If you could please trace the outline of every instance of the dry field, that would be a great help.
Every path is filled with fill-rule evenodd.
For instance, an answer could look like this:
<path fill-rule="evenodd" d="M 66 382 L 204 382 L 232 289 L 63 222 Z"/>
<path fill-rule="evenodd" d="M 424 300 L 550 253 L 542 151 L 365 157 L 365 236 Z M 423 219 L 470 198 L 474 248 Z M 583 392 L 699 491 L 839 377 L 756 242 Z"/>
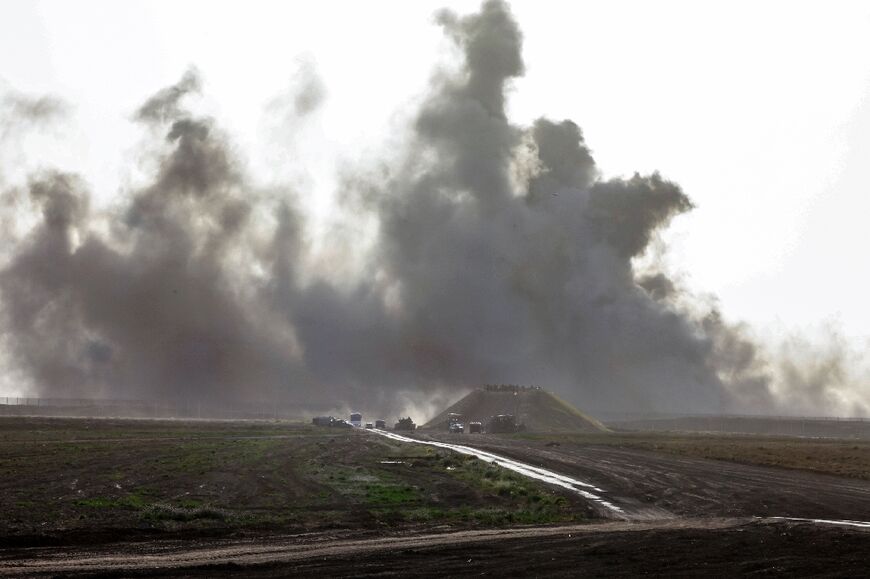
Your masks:
<path fill-rule="evenodd" d="M 532 481 L 498 467 L 442 449 L 394 441 L 368 432 L 316 428 L 300 423 L 32 418 L 0 418 L 0 575 L 57 576 L 210 576 L 241 573 L 247 576 L 426 576 L 498 574 L 504 576 L 684 576 L 711 575 L 858 576 L 870 565 L 870 529 L 782 520 L 776 517 L 870 520 L 869 447 L 862 442 L 761 437 L 655 434 L 581 434 L 490 436 L 417 434 L 422 438 L 470 445 L 593 483 L 627 516 L 606 518 L 575 493 Z"/>
<path fill-rule="evenodd" d="M 616 432 L 609 434 L 563 434 L 557 435 L 533 434 L 517 435 L 517 438 L 531 442 L 556 442 L 569 444 L 610 446 L 620 448 L 641 449 L 682 456 L 803 470 L 861 479 L 870 480 L 870 440 L 793 437 L 762 435 L 705 433 Z"/>

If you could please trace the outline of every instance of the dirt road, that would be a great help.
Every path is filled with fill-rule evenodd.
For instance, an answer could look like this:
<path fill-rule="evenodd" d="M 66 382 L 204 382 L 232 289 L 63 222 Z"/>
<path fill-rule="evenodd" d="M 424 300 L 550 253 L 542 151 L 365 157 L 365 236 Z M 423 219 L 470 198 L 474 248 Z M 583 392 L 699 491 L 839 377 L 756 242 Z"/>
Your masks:
<path fill-rule="evenodd" d="M 611 522 L 594 524 L 435 533 L 361 539 L 315 535 L 272 537 L 242 541 L 172 542 L 124 543 L 77 550 L 50 548 L 8 550 L 0 554 L 0 576 L 208 576 L 228 572 L 264 577 L 346 574 L 388 576 L 435 576 L 475 574 L 573 576 L 577 574 L 617 576 L 672 576 L 705 570 L 712 573 L 773 572 L 797 576 L 821 576 L 827 572 L 841 575 L 864 569 L 870 560 L 867 547 L 870 532 L 779 521 L 705 518 L 646 522 Z"/>
<path fill-rule="evenodd" d="M 621 507 L 613 503 L 603 496 L 604 491 L 584 481 L 525 462 L 514 461 L 501 454 L 497 455 L 472 446 L 408 437 L 395 433 L 372 429 L 371 433 L 389 438 L 403 443 L 427 445 L 446 449 L 460 454 L 472 456 L 491 464 L 497 465 L 526 477 L 578 494 L 589 503 L 592 508 L 603 514 L 603 518 L 615 518 L 625 520 L 657 519 L 668 518 L 667 516 L 659 516 L 634 510 L 627 512 Z"/>
<path fill-rule="evenodd" d="M 245 566 L 267 563 L 291 562 L 307 559 L 410 550 L 459 544 L 550 537 L 583 533 L 601 533 L 666 529 L 722 529 L 748 524 L 746 520 L 726 520 L 698 519 L 631 525 L 624 522 L 614 522 L 598 524 L 487 530 L 468 530 L 459 532 L 380 537 L 359 540 L 351 538 L 336 538 L 320 535 L 305 535 L 239 542 L 231 541 L 213 541 L 192 547 L 183 542 L 129 543 L 71 552 L 67 549 L 38 549 L 6 552 L 0 555 L 0 575 L 23 573 L 47 574 L 96 571 L 123 571 L 141 569 L 175 569 L 211 565 L 232 564 Z"/>

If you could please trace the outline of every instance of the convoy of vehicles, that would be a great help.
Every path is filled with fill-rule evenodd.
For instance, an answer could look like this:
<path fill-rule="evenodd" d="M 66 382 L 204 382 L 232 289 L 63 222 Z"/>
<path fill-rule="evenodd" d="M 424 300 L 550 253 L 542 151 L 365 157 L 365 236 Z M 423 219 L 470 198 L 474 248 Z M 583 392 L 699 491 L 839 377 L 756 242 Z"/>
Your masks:
<path fill-rule="evenodd" d="M 382 419 L 378 419 L 374 423 L 370 422 L 362 423 L 362 413 L 355 412 L 350 414 L 350 420 L 339 419 L 333 416 L 317 416 L 312 418 L 312 422 L 315 426 L 336 427 L 343 427 L 350 428 L 354 427 L 370 429 L 377 429 L 386 430 L 386 421 Z"/>
<path fill-rule="evenodd" d="M 387 426 L 385 419 L 379 419 L 374 422 L 363 422 L 362 413 L 354 412 L 350 414 L 350 420 L 339 419 L 332 416 L 317 416 L 312 419 L 312 423 L 317 426 L 345 428 L 360 428 L 386 430 Z M 447 431 L 454 434 L 480 434 L 484 433 L 484 424 L 480 421 L 471 421 L 466 425 L 462 420 L 462 415 L 455 413 L 449 413 L 447 420 Z M 503 433 L 516 432 L 519 428 L 513 415 L 506 414 L 491 417 L 487 424 L 486 432 L 495 433 Z M 409 416 L 399 420 L 393 429 L 401 431 L 413 431 L 418 427 Z"/>

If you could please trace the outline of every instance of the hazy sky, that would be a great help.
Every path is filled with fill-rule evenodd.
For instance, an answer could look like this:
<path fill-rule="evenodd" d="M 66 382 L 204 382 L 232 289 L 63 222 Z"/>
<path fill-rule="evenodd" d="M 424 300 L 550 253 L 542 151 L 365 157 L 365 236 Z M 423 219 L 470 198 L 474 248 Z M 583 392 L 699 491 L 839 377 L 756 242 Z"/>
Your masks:
<path fill-rule="evenodd" d="M 870 337 L 870 278 L 866 221 L 870 211 L 870 8 L 867 2 L 511 2 L 525 37 L 526 76 L 517 83 L 510 109 L 515 120 L 525 123 L 541 115 L 577 121 L 606 176 L 657 171 L 681 184 L 698 208 L 675 221 L 668 234 L 671 265 L 695 291 L 715 293 L 727 318 L 748 321 L 760 332 L 813 328 L 832 320 L 859 345 Z M 51 139 L 32 139 L 4 153 L 84 172 L 103 202 L 134 175 L 128 160 L 140 136 L 128 119 L 146 96 L 176 81 L 190 64 L 198 67 L 205 81 L 205 107 L 231 132 L 254 171 L 265 180 L 278 177 L 296 179 L 312 211 L 328 215 L 336 166 L 376 156 L 403 113 L 425 89 L 430 72 L 447 46 L 431 14 L 442 5 L 473 12 L 478 2 L 410 2 L 3 2 L 0 6 L 0 85 L 29 94 L 52 93 L 70 103 L 71 121 Z M 293 135 L 281 130 L 271 103 L 306 70 L 314 69 L 327 91 L 324 107 Z"/>

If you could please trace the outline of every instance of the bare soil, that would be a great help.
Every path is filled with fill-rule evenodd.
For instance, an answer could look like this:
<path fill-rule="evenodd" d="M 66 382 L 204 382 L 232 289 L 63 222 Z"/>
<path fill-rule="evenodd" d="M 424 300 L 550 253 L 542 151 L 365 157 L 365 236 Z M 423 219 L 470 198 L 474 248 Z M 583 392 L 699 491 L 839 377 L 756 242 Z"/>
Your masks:
<path fill-rule="evenodd" d="M 325 429 L 280 422 L 232 422 L 78 419 L 2 418 L 0 428 L 0 575 L 53 576 L 210 576 L 232 574 L 258 577 L 346 575 L 367 576 L 459 576 L 489 574 L 505 576 L 695 576 L 699 575 L 864 576 L 870 561 L 870 529 L 779 520 L 773 517 L 870 520 L 870 481 L 781 467 L 706 458 L 717 445 L 708 437 L 679 436 L 666 443 L 661 435 L 573 435 L 473 436 L 417 434 L 481 448 L 591 482 L 630 515 L 631 521 L 611 521 L 576 494 L 546 487 L 479 461 L 429 447 L 396 442 L 367 432 Z M 802 453 L 821 463 L 851 449 L 853 441 L 829 442 L 826 447 L 805 439 L 784 439 L 780 451 L 793 464 Z M 741 441 L 731 453 L 737 461 L 762 450 L 771 438 Z"/>
<path fill-rule="evenodd" d="M 494 467 L 465 460 L 448 451 L 416 447 L 353 430 L 321 428 L 296 423 L 28 418 L 0 418 L 0 547 L 73 544 L 88 545 L 106 541 L 196 537 L 244 536 L 261 533 L 293 533 L 350 529 L 373 530 L 443 524 L 471 527 L 523 523 L 567 522 L 585 519 L 590 513 L 588 506 L 575 497 L 565 497 L 549 488 Z"/>
<path fill-rule="evenodd" d="M 587 437 L 503 437 L 488 435 L 459 437 L 446 435 L 428 435 L 437 439 L 468 444 L 587 481 L 605 490 L 607 498 L 636 514 L 648 513 L 650 517 L 771 517 L 775 516 L 811 518 L 870 520 L 870 481 L 845 478 L 794 469 L 761 466 L 686 456 L 626 446 L 586 442 Z"/>
<path fill-rule="evenodd" d="M 398 535 L 391 532 L 376 538 L 317 536 L 271 536 L 248 541 L 166 542 L 119 545 L 76 551 L 55 548 L 0 553 L 0 575 L 100 577 L 210 577 L 227 574 L 261 577 L 339 576 L 382 577 L 507 576 L 604 577 L 747 576 L 827 577 L 864 576 L 870 559 L 870 532 L 800 523 L 714 519 L 686 519 L 675 521 L 644 523 L 614 523 Z"/>
<path fill-rule="evenodd" d="M 688 417 L 637 419 L 608 421 L 607 425 L 615 430 L 626 431 L 665 432 L 710 432 L 759 435 L 822 438 L 853 439 L 870 439 L 870 419 L 791 417 L 707 416 L 690 416 Z"/>
<path fill-rule="evenodd" d="M 620 432 L 604 435 L 575 433 L 558 435 L 546 434 L 523 434 L 514 436 L 531 442 L 547 442 L 552 445 L 562 443 L 640 449 L 681 456 L 719 460 L 763 466 L 771 466 L 809 471 L 846 477 L 870 480 L 870 440 L 860 440 L 735 434 L 699 433 Z"/>

